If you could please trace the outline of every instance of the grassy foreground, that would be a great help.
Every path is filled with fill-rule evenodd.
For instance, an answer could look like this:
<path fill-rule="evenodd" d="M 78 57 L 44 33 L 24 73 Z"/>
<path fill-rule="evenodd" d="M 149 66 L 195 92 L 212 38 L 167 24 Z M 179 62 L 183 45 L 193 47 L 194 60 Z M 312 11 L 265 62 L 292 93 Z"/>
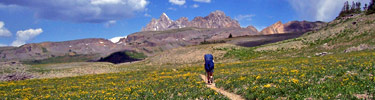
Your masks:
<path fill-rule="evenodd" d="M 241 61 L 232 63 L 216 64 L 215 74 L 217 86 L 243 96 L 248 99 L 275 99 L 279 98 L 298 99 L 310 98 L 317 99 L 337 99 L 342 98 L 351 99 L 360 98 L 361 96 L 368 97 L 375 93 L 375 80 L 374 76 L 375 70 L 375 51 L 362 51 L 345 54 L 329 55 L 321 57 L 303 58 L 294 58 L 263 60 L 257 60 Z M 58 99 L 67 98 L 76 99 L 80 98 L 111 99 L 185 99 L 228 99 L 223 96 L 205 87 L 205 83 L 198 76 L 204 73 L 202 65 L 194 67 L 183 67 L 178 69 L 166 68 L 152 71 L 148 70 L 132 71 L 117 73 L 95 75 L 50 79 L 39 79 L 0 83 L 0 96 L 4 99 L 21 99 L 25 98 L 44 99 Z"/>
<path fill-rule="evenodd" d="M 317 57 L 305 58 L 301 57 L 281 59 L 271 60 L 256 60 L 244 62 L 231 63 L 219 65 L 216 74 L 219 79 L 216 80 L 217 86 L 241 95 L 248 99 L 281 99 L 285 98 L 292 99 L 303 99 L 307 98 L 318 99 L 353 99 L 367 97 L 375 94 L 375 79 L 374 75 L 375 71 L 375 51 L 364 51 L 362 52 L 358 52 L 346 54 L 340 54 Z"/>
<path fill-rule="evenodd" d="M 197 72 L 203 72 L 203 69 L 199 69 L 195 67 L 189 67 L 191 68 L 175 69 L 162 69 L 154 71 L 144 70 L 146 71 L 132 71 L 117 73 L 94 75 L 90 75 L 74 77 L 47 79 L 39 79 L 0 83 L 0 97 L 3 99 L 166 99 L 170 98 L 177 99 L 227 99 L 227 98 L 207 88 Z"/>

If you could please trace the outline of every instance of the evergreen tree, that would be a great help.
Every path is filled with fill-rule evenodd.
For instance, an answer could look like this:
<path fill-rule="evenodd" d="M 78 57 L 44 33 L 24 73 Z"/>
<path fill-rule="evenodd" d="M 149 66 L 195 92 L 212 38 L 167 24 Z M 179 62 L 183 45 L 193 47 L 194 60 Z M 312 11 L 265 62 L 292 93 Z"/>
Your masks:
<path fill-rule="evenodd" d="M 365 10 L 363 11 L 367 11 L 368 7 L 368 5 L 366 3 L 363 9 Z"/>
<path fill-rule="evenodd" d="M 348 1 L 346 1 L 344 5 L 345 9 L 344 12 L 348 12 L 350 9 L 350 7 Z"/>
<path fill-rule="evenodd" d="M 347 15 L 349 13 L 350 7 L 348 2 L 347 0 L 344 4 L 344 5 L 341 12 L 340 11 L 339 17 L 343 17 Z"/>
<path fill-rule="evenodd" d="M 344 5 L 341 12 L 340 11 L 339 17 L 344 17 L 348 15 L 361 13 L 361 3 L 359 2 L 355 2 L 353 1 L 351 5 L 350 5 L 348 1 L 347 0 L 344 4 Z"/>
<path fill-rule="evenodd" d="M 356 5 L 354 1 L 353 1 L 351 6 L 350 13 L 354 13 L 356 9 Z"/>
<path fill-rule="evenodd" d="M 232 38 L 232 34 L 230 34 L 228 38 Z"/>
<path fill-rule="evenodd" d="M 367 15 L 375 13 L 375 5 L 374 4 L 375 0 L 371 0 L 371 2 L 370 2 L 366 13 Z"/>
<path fill-rule="evenodd" d="M 360 13 L 361 11 L 361 4 L 362 3 L 358 2 L 356 4 L 356 13 Z"/>

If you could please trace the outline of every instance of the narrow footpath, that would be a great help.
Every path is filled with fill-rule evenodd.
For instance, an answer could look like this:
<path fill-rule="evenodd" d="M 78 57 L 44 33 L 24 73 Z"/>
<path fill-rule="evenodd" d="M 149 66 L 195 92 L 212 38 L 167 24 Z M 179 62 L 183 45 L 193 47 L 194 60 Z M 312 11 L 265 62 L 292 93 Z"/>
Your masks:
<path fill-rule="evenodd" d="M 207 84 L 206 86 L 225 96 L 232 100 L 246 100 L 243 98 L 239 95 L 232 93 L 226 91 L 221 89 L 217 88 L 214 83 L 210 85 Z M 204 75 L 200 74 L 201 78 L 203 79 L 206 84 L 207 82 L 207 77 Z"/>

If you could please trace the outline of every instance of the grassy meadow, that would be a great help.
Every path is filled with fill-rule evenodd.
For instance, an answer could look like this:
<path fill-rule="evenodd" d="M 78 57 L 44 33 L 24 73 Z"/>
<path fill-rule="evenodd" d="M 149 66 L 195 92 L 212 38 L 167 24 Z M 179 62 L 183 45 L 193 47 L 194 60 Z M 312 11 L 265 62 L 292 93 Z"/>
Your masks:
<path fill-rule="evenodd" d="M 222 58 L 215 60 L 215 70 L 214 74 L 216 86 L 217 87 L 242 96 L 247 99 L 371 99 L 375 99 L 375 29 L 375 15 L 360 15 L 348 19 L 338 20 L 328 23 L 326 27 L 319 30 L 307 33 L 298 38 L 260 46 L 256 47 L 245 48 L 225 47 L 219 48 L 210 47 L 213 45 L 225 45 L 223 44 L 207 44 L 199 46 L 210 48 L 196 49 L 193 51 L 199 51 L 211 49 L 206 52 L 225 52 Z M 98 68 L 111 68 L 100 73 L 90 72 L 82 74 L 71 75 L 75 77 L 50 78 L 38 78 L 29 80 L 0 82 L 0 99 L 185 99 L 208 99 L 212 100 L 228 98 L 206 87 L 199 74 L 205 74 L 203 65 L 203 61 L 200 63 L 186 61 L 190 64 L 183 64 L 183 58 L 179 58 L 178 65 L 173 63 L 161 64 L 150 64 L 154 61 L 147 59 L 141 62 L 115 65 L 111 64 L 98 65 L 93 69 L 90 64 L 85 64 L 76 72 L 81 72 L 85 70 L 100 70 Z M 33 65 L 33 71 L 39 72 L 48 73 L 52 70 L 72 70 L 77 68 L 73 67 L 68 69 L 53 67 L 45 67 L 46 65 Z M 190 51 L 176 53 L 170 52 L 165 52 L 165 58 L 169 58 L 174 56 L 169 54 L 178 54 L 184 56 L 189 56 Z M 158 60 L 164 56 L 157 56 L 157 62 L 163 62 Z M 322 52 L 328 52 L 323 55 L 315 55 Z M 142 55 L 134 54 L 132 56 L 141 57 Z M 190 59 L 195 61 L 197 58 L 191 57 Z M 173 61 L 173 59 L 169 59 L 164 62 Z M 45 64 L 50 65 L 47 61 Z"/>

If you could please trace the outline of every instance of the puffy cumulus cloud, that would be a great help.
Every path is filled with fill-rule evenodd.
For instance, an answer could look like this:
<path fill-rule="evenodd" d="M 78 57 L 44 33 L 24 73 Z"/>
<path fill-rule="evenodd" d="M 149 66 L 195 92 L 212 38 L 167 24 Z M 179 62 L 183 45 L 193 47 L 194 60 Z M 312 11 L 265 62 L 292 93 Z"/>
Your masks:
<path fill-rule="evenodd" d="M 36 29 L 30 29 L 22 31 L 17 31 L 17 36 L 16 40 L 11 43 L 12 46 L 20 46 L 26 43 L 26 41 L 33 39 L 35 37 L 43 32 L 44 31 L 40 28 Z"/>
<path fill-rule="evenodd" d="M 38 18 L 53 20 L 60 20 L 76 22 L 81 22 L 100 23 L 107 22 L 111 20 L 117 20 L 121 19 L 128 18 L 134 15 L 134 13 L 140 11 L 144 11 L 149 2 L 146 0 L 0 0 L 0 4 L 7 5 L 13 5 L 21 7 L 29 8 L 35 11 L 35 16 Z"/>
<path fill-rule="evenodd" d="M 8 37 L 12 35 L 10 31 L 4 27 L 5 23 L 1 21 L 0 22 L 0 37 Z"/>
<path fill-rule="evenodd" d="M 349 1 L 351 5 L 351 2 L 356 1 L 354 2 L 360 1 L 363 5 L 370 2 L 370 0 L 288 0 L 288 1 L 296 12 L 300 15 L 300 17 L 307 20 L 324 21 L 330 21 L 336 18 L 341 10 L 344 4 L 344 2 Z"/>
<path fill-rule="evenodd" d="M 169 2 L 176 5 L 180 5 L 180 6 L 185 4 L 186 2 L 186 0 L 169 0 Z"/>
<path fill-rule="evenodd" d="M 210 3 L 212 1 L 210 0 L 193 0 L 193 1 L 206 3 Z"/>
<path fill-rule="evenodd" d="M 251 14 L 247 14 L 245 15 L 239 15 L 234 18 L 235 19 L 239 21 L 244 20 L 251 21 L 252 19 L 252 17 L 256 16 Z"/>

